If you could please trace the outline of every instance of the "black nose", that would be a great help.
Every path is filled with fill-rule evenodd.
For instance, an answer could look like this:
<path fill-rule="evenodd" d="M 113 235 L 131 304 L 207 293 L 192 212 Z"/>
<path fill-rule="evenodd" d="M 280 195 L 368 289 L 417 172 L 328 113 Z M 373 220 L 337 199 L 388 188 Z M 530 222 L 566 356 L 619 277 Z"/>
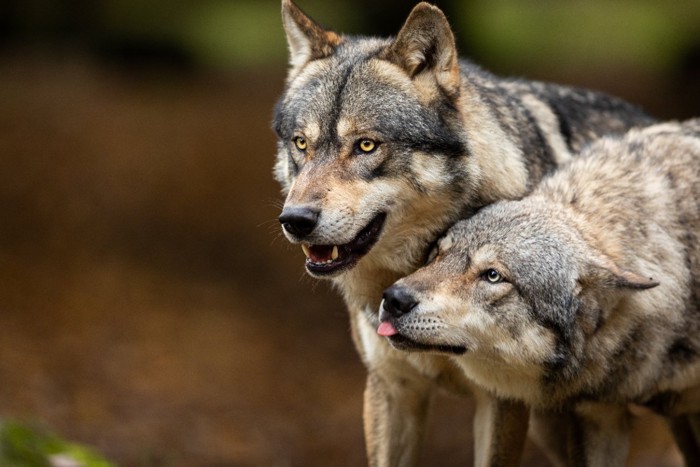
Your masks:
<path fill-rule="evenodd" d="M 303 237 L 311 233 L 314 229 L 316 227 L 319 215 L 319 211 L 306 207 L 285 207 L 279 217 L 279 221 L 285 230 L 291 234 L 298 237 Z"/>
<path fill-rule="evenodd" d="M 393 285 L 384 291 L 383 295 L 384 303 L 383 307 L 386 312 L 393 317 L 399 317 L 410 312 L 418 303 L 416 299 L 404 288 L 400 286 Z"/>

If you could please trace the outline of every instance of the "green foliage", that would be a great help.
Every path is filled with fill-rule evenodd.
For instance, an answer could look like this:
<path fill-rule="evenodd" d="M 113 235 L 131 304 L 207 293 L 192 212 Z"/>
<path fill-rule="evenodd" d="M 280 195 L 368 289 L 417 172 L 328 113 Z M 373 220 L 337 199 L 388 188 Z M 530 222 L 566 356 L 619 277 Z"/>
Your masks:
<path fill-rule="evenodd" d="M 266 64 L 271 62 L 284 63 L 286 56 L 286 46 L 282 29 L 279 3 L 239 1 L 234 3 L 216 2 L 204 3 L 189 17 L 184 42 L 203 64 L 218 66 L 245 66 Z"/>
<path fill-rule="evenodd" d="M 200 2 L 187 18 L 183 42 L 203 64 L 218 66 L 245 66 L 286 63 L 287 49 L 281 19 L 279 0 L 258 1 L 248 0 L 239 0 L 235 2 L 226 2 L 216 1 Z M 304 8 L 313 13 L 313 17 L 322 23 L 326 18 L 335 30 L 353 32 L 358 26 L 352 22 L 360 17 L 352 7 L 352 2 L 337 1 L 331 2 L 304 2 Z"/>
<path fill-rule="evenodd" d="M 695 0 L 679 0 L 675 2 L 665 2 L 658 0 L 621 0 L 613 3 L 608 0 L 548 0 L 540 1 L 500 0 L 494 1 L 476 0 L 464 4 L 462 12 L 456 20 L 461 22 L 457 29 L 463 32 L 476 50 L 491 62 L 524 68 L 550 68 L 554 67 L 583 70 L 593 67 L 603 68 L 618 65 L 626 65 L 652 69 L 660 69 L 672 65 L 682 50 L 697 37 L 700 14 L 700 4 Z"/>
<path fill-rule="evenodd" d="M 0 465 L 10 467 L 52 467 L 56 465 L 74 465 L 84 467 L 114 467 L 112 464 L 90 449 L 83 446 L 65 441 L 58 436 L 43 429 L 12 421 L 2 421 L 0 425 Z M 59 459 L 66 462 L 60 464 Z"/>

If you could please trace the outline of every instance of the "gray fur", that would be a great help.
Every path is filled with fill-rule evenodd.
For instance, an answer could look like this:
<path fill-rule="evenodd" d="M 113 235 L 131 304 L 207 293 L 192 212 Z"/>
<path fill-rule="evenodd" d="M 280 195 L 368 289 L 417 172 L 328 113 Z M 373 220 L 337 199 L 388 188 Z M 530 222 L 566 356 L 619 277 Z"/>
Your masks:
<path fill-rule="evenodd" d="M 381 39 L 341 35 L 322 29 L 288 0 L 282 0 L 283 20 L 290 47 L 290 69 L 285 89 L 275 109 L 273 126 L 278 136 L 278 150 L 274 173 L 286 198 L 281 220 L 290 227 L 292 214 L 302 212 L 314 223 L 312 231 L 299 233 L 297 229 L 283 229 L 289 241 L 303 245 L 307 254 L 306 270 L 315 277 L 330 278 L 343 295 L 350 312 L 354 342 L 369 373 L 365 398 L 365 432 L 371 465 L 414 465 L 418 458 L 431 392 L 436 385 L 458 393 L 480 393 L 444 356 L 405 354 L 397 351 L 375 332 L 379 323 L 377 311 L 383 289 L 422 265 L 433 241 L 453 223 L 498 200 L 520 198 L 533 188 L 539 180 L 587 143 L 603 135 L 619 133 L 631 127 L 650 123 L 653 119 L 629 103 L 605 95 L 551 84 L 499 78 L 466 61 L 458 61 L 451 28 L 440 10 L 423 2 L 416 6 L 395 38 Z M 481 411 L 477 419 L 497 425 L 505 410 Z M 476 465 L 487 465 L 495 447 L 478 447 Z M 502 465 L 517 463 L 520 442 L 514 441 L 511 458 Z M 375 144 L 373 151 L 364 154 L 358 146 L 364 138 Z M 498 443 L 484 434 L 483 443 Z M 479 433 L 489 433 L 488 427 L 479 427 Z"/>
<path fill-rule="evenodd" d="M 518 399 L 537 409 L 570 411 L 576 420 L 570 427 L 570 447 L 590 465 L 612 465 L 624 463 L 629 422 L 628 403 L 642 404 L 668 417 L 686 416 L 700 411 L 700 144 L 700 118 L 680 124 L 667 123 L 629 132 L 624 138 L 604 138 L 586 148 L 579 157 L 547 179 L 524 200 L 497 202 L 451 228 L 439 243 L 436 260 L 394 285 L 417 303 L 409 313 L 399 314 L 385 306 L 381 316 L 399 332 L 390 338 L 401 348 L 465 348 L 465 354 L 454 358 L 471 380 L 502 397 Z M 496 270 L 503 280 L 489 282 L 489 270 Z"/>

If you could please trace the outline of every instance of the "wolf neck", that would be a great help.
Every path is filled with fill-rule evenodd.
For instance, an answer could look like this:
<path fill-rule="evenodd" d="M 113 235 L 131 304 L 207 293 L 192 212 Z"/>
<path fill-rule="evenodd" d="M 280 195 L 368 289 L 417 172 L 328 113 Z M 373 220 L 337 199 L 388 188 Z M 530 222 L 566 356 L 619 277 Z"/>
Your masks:
<path fill-rule="evenodd" d="M 401 272 L 396 271 L 371 265 L 362 264 L 362 260 L 353 270 L 348 272 L 338 279 L 334 280 L 335 285 L 339 288 L 343 295 L 344 299 L 350 310 L 364 311 L 367 310 L 375 314 L 379 309 L 383 291 L 396 281 L 405 275 L 410 274 L 411 271 Z"/>
<path fill-rule="evenodd" d="M 464 162 L 469 166 L 467 173 L 473 178 L 465 182 L 472 184 L 472 196 L 467 201 L 467 208 L 477 208 L 502 199 L 514 199 L 524 195 L 529 185 L 528 174 L 523 155 L 524 148 L 517 144 L 515 135 L 509 134 L 485 104 L 479 98 L 479 94 L 470 90 L 465 90 L 462 105 L 465 130 L 468 140 L 470 154 Z"/>

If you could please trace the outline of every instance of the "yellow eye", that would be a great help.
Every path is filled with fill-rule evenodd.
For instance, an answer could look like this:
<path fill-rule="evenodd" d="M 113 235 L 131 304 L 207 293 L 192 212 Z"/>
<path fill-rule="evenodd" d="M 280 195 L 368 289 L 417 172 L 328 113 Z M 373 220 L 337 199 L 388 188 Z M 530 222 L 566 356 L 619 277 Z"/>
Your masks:
<path fill-rule="evenodd" d="M 305 138 L 300 136 L 294 137 L 294 141 L 295 145 L 300 151 L 305 151 L 307 148 L 308 144 Z"/>
<path fill-rule="evenodd" d="M 360 139 L 358 146 L 360 150 L 361 151 L 365 153 L 369 153 L 375 150 L 376 146 L 377 146 L 375 142 L 375 141 L 368 139 L 362 139 L 361 141 Z"/>

